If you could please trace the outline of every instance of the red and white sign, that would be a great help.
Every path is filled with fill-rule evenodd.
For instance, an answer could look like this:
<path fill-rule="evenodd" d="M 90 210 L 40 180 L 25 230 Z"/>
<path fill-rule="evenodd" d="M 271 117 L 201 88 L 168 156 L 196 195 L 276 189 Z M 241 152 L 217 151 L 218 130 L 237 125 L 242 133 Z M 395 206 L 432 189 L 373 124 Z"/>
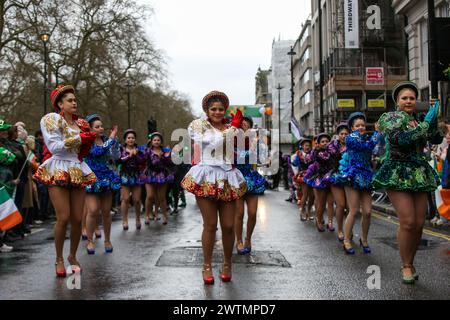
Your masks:
<path fill-rule="evenodd" d="M 370 67 L 366 68 L 366 85 L 384 85 L 384 68 L 380 67 Z"/>

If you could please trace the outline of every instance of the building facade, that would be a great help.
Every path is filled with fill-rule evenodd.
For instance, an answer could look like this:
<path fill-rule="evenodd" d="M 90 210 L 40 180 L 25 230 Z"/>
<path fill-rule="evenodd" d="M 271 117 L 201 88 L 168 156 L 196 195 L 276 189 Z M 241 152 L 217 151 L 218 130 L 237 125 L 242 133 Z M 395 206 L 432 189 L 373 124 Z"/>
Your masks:
<path fill-rule="evenodd" d="M 292 151 L 292 137 L 290 129 L 290 125 L 292 109 L 291 104 L 291 60 L 288 54 L 294 44 L 294 40 L 279 40 L 272 43 L 272 53 L 271 70 L 268 76 L 269 91 L 272 95 L 272 105 L 273 109 L 272 122 L 272 128 L 277 129 L 281 128 L 280 138 L 281 140 L 281 146 L 280 148 L 283 153 Z M 273 137 L 276 142 L 278 138 Z"/>
<path fill-rule="evenodd" d="M 295 52 L 293 64 L 294 86 L 294 115 L 301 127 L 304 136 L 310 136 L 314 135 L 314 106 L 313 102 L 314 88 L 314 84 L 312 75 L 311 46 L 311 21 L 307 20 L 302 26 L 302 29 L 299 36 L 294 45 L 293 51 Z"/>
<path fill-rule="evenodd" d="M 339 122 L 346 120 L 351 112 L 358 111 L 365 112 L 368 120 L 369 128 L 376 122 L 382 113 L 394 109 L 394 103 L 391 98 L 391 90 L 395 84 L 408 78 L 406 38 L 404 33 L 405 21 L 402 16 L 396 15 L 389 0 L 368 1 L 362 0 L 357 1 L 351 0 L 311 0 L 312 13 L 311 26 L 312 48 L 312 75 L 314 83 L 314 123 L 315 133 L 319 133 L 322 123 L 325 131 L 332 133 Z M 354 11 L 349 13 L 349 5 L 356 6 Z M 348 16 L 353 19 L 350 25 Z M 323 92 L 321 96 L 321 87 Z"/>
<path fill-rule="evenodd" d="M 396 14 L 404 16 L 407 23 L 405 29 L 407 35 L 408 51 L 408 71 L 410 80 L 414 82 L 419 86 L 420 92 L 420 99 L 423 101 L 429 101 L 430 91 L 429 73 L 428 30 L 428 17 L 427 0 L 393 0 L 392 5 Z M 436 13 L 436 17 L 441 17 L 446 18 L 450 17 L 450 1 L 440 0 L 435 0 Z M 442 82 L 439 90 L 444 102 L 444 107 L 447 111 L 446 117 L 449 117 L 449 88 L 448 83 Z"/>
<path fill-rule="evenodd" d="M 269 70 L 263 70 L 259 67 L 255 77 L 255 105 L 262 105 L 266 108 L 272 108 L 272 93 L 269 85 L 268 78 L 271 71 Z M 263 128 L 270 130 L 272 127 L 272 117 L 268 115 L 264 114 L 263 117 Z"/>

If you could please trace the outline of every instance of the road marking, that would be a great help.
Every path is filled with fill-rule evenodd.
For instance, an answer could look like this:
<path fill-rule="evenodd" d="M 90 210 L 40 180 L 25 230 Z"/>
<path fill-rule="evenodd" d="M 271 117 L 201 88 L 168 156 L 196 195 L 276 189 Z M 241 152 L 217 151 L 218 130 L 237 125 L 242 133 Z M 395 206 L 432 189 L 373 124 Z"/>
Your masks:
<path fill-rule="evenodd" d="M 433 231 L 427 228 L 424 228 L 424 234 L 425 234 L 439 238 L 449 241 L 450 241 L 450 236 L 448 236 L 444 234 Z M 389 218 L 380 214 L 376 213 L 372 213 L 372 217 L 373 216 L 376 218 L 384 221 L 389 222 L 398 226 L 399 226 L 399 222 L 392 218 Z"/>
<path fill-rule="evenodd" d="M 31 233 L 29 234 L 31 235 L 41 232 L 45 230 L 44 228 L 41 228 L 37 229 L 32 229 Z"/>

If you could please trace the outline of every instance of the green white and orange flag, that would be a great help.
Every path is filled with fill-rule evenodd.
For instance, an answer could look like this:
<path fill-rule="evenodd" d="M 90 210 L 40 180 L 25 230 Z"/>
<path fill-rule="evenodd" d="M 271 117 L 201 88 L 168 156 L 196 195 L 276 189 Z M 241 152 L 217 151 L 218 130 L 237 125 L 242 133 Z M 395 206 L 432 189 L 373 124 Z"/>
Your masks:
<path fill-rule="evenodd" d="M 0 230 L 6 231 L 14 227 L 22 222 L 22 217 L 14 202 L 9 195 L 4 186 L 0 190 Z"/>

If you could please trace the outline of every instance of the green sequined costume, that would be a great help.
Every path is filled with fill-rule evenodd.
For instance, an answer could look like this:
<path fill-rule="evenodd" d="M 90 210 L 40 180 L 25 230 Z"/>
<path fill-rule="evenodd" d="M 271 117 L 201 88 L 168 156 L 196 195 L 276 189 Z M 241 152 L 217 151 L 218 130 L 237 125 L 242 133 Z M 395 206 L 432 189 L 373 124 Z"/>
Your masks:
<path fill-rule="evenodd" d="M 373 186 L 377 189 L 389 189 L 398 191 L 413 192 L 430 192 L 435 191 L 440 182 L 437 173 L 429 164 L 423 151 L 427 141 L 433 144 L 440 144 L 443 139 L 443 135 L 438 131 L 437 121 L 433 123 L 421 122 L 415 128 L 411 124 L 415 117 L 403 111 L 397 111 L 383 114 L 379 119 L 380 129 L 386 138 L 388 153 L 386 159 L 376 174 L 373 179 Z"/>
<path fill-rule="evenodd" d="M 14 180 L 13 173 L 10 166 L 14 161 L 17 157 L 11 152 L 4 147 L 0 147 L 0 188 L 5 187 L 10 196 L 12 196 L 16 185 L 11 182 Z"/>

